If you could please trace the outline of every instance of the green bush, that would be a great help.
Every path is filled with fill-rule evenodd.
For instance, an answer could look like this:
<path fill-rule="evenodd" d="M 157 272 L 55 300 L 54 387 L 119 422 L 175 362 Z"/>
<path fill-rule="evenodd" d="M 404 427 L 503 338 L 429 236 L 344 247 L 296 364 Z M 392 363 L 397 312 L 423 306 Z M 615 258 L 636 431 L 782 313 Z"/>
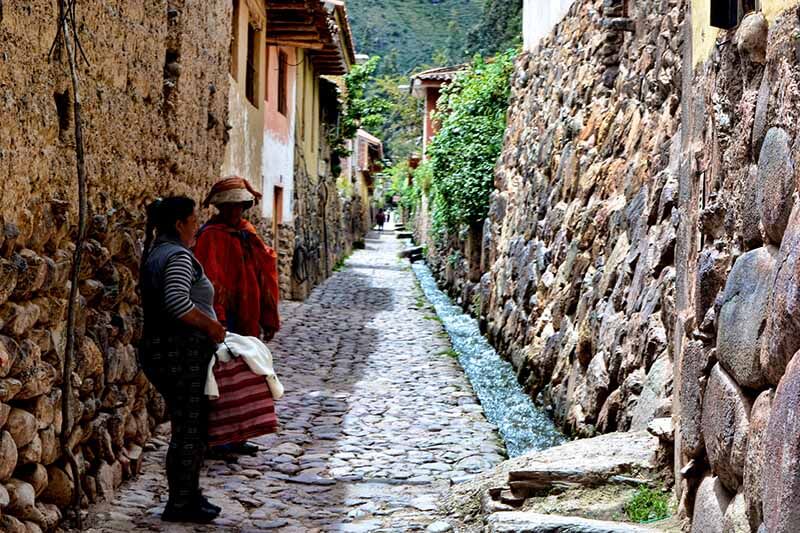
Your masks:
<path fill-rule="evenodd" d="M 446 231 L 456 233 L 460 227 L 480 223 L 488 213 L 490 195 L 494 187 L 494 167 L 502 149 L 505 128 L 513 62 L 516 52 L 510 50 L 489 61 L 476 57 L 466 72 L 444 89 L 438 106 L 437 115 L 442 127 L 432 141 L 428 151 L 432 168 L 433 226 L 435 231 L 440 234 Z"/>
<path fill-rule="evenodd" d="M 669 508 L 669 494 L 662 491 L 653 489 L 647 487 L 641 487 L 636 492 L 629 503 L 625 507 L 626 514 L 631 521 L 640 523 L 649 522 L 665 519 L 670 515 Z"/>

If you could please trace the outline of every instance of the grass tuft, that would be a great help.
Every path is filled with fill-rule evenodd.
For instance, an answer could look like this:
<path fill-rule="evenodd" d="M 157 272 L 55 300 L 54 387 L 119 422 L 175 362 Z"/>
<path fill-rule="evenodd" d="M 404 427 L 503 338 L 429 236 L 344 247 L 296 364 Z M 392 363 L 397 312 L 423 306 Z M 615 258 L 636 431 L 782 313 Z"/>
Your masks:
<path fill-rule="evenodd" d="M 625 511 L 629 519 L 634 522 L 641 523 L 651 522 L 665 519 L 670 516 L 669 505 L 669 494 L 663 491 L 646 487 L 639 488 L 625 507 Z"/>

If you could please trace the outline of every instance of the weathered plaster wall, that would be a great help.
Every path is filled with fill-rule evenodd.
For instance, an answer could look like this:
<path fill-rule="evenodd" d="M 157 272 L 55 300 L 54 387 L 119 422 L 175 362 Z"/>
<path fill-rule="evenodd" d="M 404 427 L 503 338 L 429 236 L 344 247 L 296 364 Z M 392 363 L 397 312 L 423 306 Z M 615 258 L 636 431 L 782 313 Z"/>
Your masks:
<path fill-rule="evenodd" d="M 800 452 L 796 414 L 800 402 L 799 329 L 800 322 L 798 260 L 800 252 L 800 205 L 797 201 L 800 136 L 796 114 L 800 104 L 799 12 L 795 1 L 762 2 L 769 11 L 769 19 L 756 15 L 744 20 L 737 32 L 722 32 L 708 59 L 692 57 L 698 47 L 687 47 L 685 64 L 698 64 L 692 76 L 687 76 L 684 98 L 685 119 L 682 127 L 683 163 L 680 175 L 677 323 L 675 329 L 676 377 L 677 465 L 682 512 L 692 519 L 692 532 L 745 531 L 791 532 L 800 530 L 800 486 L 797 467 Z"/>
<path fill-rule="evenodd" d="M 92 221 L 81 278 L 77 365 L 72 377 L 77 386 L 76 419 L 71 442 L 85 473 L 81 480 L 89 500 L 108 497 L 122 480 L 137 471 L 141 449 L 154 424 L 163 418 L 163 405 L 138 368 L 134 348 L 142 325 L 136 290 L 144 203 L 159 194 L 184 193 L 200 199 L 221 168 L 224 148 L 231 14 L 228 0 L 134 0 L 112 3 L 90 0 L 78 4 L 82 45 L 91 64 L 80 66 Z M 6 1 L 0 29 L 0 290 L 0 357 L 6 362 L 0 366 L 0 531 L 24 531 L 23 519 L 50 531 L 58 520 L 58 508 L 67 504 L 73 486 L 57 444 L 61 418 L 59 404 L 67 288 L 76 217 L 73 121 L 68 73 L 58 52 L 52 62 L 47 58 L 58 21 L 54 3 L 49 0 Z"/>
<path fill-rule="evenodd" d="M 248 47 L 248 28 L 251 23 L 260 30 L 256 33 L 256 40 L 263 38 L 264 8 L 251 0 L 244 2 L 238 2 L 238 9 L 233 13 L 239 17 L 232 23 L 238 25 L 238 36 L 232 58 L 232 75 L 229 80 L 228 107 L 228 120 L 225 125 L 229 135 L 225 150 L 225 158 L 220 170 L 221 176 L 238 175 L 247 178 L 253 186 L 261 190 L 263 186 L 261 167 L 262 155 L 264 150 L 266 66 L 266 49 L 263 45 L 254 47 L 257 54 L 255 58 L 257 82 L 255 86 L 255 105 L 246 98 L 246 78 Z"/>
<path fill-rule="evenodd" d="M 555 25 L 559 23 L 567 13 L 569 9 L 575 2 L 575 0 L 524 0 L 523 7 L 523 38 L 524 50 L 528 52 L 533 51 L 541 39 L 549 34 Z"/>
<path fill-rule="evenodd" d="M 263 146 L 264 150 L 262 159 L 264 201 L 262 208 L 262 215 L 271 220 L 273 216 L 274 198 L 274 186 L 283 187 L 283 215 L 279 223 L 288 224 L 293 221 L 294 168 L 296 112 L 295 108 L 297 84 L 295 49 L 288 48 L 268 47 L 269 56 L 267 78 L 267 86 L 268 96 L 265 102 L 266 114 Z M 278 76 L 279 50 L 286 53 L 287 64 L 286 71 L 286 97 L 287 109 L 285 115 L 278 111 Z"/>

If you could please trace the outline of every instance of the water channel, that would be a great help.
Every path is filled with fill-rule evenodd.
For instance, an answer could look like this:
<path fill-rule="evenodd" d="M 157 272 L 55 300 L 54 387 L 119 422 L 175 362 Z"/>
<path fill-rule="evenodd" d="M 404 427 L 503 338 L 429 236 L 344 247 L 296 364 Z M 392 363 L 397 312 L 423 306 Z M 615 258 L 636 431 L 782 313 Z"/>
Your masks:
<path fill-rule="evenodd" d="M 563 443 L 566 439 L 556 428 L 550 418 L 532 402 L 531 398 L 521 388 L 512 365 L 501 357 L 481 334 L 477 320 L 467 314 L 458 306 L 452 303 L 449 297 L 439 289 L 430 269 L 423 262 L 413 263 L 413 269 L 427 298 L 434 307 L 448 334 L 459 361 L 469 379 L 489 421 L 497 426 L 511 458 L 530 451 L 543 449 Z"/>

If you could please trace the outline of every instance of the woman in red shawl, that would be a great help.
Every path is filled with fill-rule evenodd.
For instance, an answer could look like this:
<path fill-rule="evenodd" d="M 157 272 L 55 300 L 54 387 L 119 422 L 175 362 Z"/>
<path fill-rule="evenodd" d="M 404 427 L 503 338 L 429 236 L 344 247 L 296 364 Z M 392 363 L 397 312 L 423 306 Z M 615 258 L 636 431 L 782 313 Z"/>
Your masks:
<path fill-rule="evenodd" d="M 276 252 L 262 241 L 251 223 L 242 218 L 243 213 L 258 202 L 262 196 L 245 179 L 238 177 L 229 177 L 215 184 L 205 201 L 204 206 L 214 205 L 220 211 L 200 230 L 194 252 L 215 288 L 215 310 L 220 321 L 231 332 L 246 336 L 263 337 L 270 341 L 280 327 L 278 308 L 279 288 Z"/>
<path fill-rule="evenodd" d="M 204 206 L 214 205 L 219 211 L 199 232 L 194 251 L 195 256 L 202 265 L 215 290 L 214 308 L 218 319 L 230 332 L 245 336 L 262 337 L 269 342 L 281 326 L 278 309 L 279 289 L 276 252 L 262 241 L 251 223 L 241 217 L 244 212 L 259 202 L 261 196 L 244 178 L 233 176 L 224 179 L 216 183 L 204 202 Z M 245 442 L 216 451 L 236 453 L 255 453 L 258 448 Z"/>

